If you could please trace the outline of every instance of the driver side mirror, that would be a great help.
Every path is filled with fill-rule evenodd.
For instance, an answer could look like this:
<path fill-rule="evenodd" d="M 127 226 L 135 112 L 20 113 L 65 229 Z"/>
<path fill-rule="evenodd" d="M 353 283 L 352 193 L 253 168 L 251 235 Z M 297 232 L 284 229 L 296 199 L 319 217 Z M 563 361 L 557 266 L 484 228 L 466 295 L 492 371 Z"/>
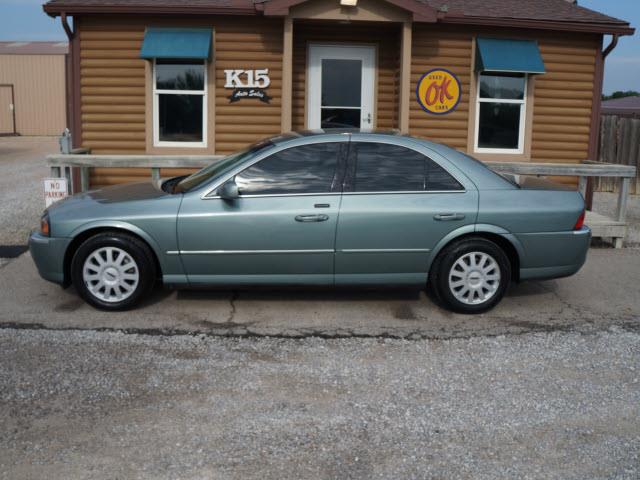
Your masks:
<path fill-rule="evenodd" d="M 237 185 L 234 179 L 231 179 L 223 184 L 222 186 L 218 188 L 217 192 L 218 196 L 225 200 L 234 200 L 239 198 L 239 190 Z"/>

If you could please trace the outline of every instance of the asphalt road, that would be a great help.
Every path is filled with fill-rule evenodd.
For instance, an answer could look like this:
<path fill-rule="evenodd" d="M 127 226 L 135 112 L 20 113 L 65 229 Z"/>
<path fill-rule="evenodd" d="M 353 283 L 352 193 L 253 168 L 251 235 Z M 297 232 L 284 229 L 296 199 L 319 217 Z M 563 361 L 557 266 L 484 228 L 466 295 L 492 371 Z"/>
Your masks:
<path fill-rule="evenodd" d="M 302 337 L 306 336 L 337 337 L 449 338 L 543 331 L 595 331 L 614 326 L 636 325 L 640 314 L 640 249 L 591 249 L 587 263 L 577 275 L 565 279 L 525 283 L 512 287 L 498 307 L 486 314 L 475 316 L 456 315 L 437 307 L 423 291 L 402 289 L 240 290 L 183 291 L 173 292 L 160 289 L 140 308 L 129 312 L 109 313 L 97 311 L 85 304 L 72 289 L 64 290 L 39 278 L 30 256 L 26 254 L 0 268 L 0 325 L 58 329 L 109 329 L 145 333 L 204 333 L 212 335 Z"/>

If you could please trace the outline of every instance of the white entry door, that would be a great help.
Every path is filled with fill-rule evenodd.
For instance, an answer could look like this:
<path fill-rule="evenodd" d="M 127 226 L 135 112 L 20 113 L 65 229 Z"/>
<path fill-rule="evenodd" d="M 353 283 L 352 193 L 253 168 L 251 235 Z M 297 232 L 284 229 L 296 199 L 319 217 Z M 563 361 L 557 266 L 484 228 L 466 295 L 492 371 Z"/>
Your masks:
<path fill-rule="evenodd" d="M 373 128 L 374 124 L 375 46 L 310 45 L 308 59 L 308 86 L 307 125 L 308 129 L 331 128 L 359 128 L 366 129 Z"/>

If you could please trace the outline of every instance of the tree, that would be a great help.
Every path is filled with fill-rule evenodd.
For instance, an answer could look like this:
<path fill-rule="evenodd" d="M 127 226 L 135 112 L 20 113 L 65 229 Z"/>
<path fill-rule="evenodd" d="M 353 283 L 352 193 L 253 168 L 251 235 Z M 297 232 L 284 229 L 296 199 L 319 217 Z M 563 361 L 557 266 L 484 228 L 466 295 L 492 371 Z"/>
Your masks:
<path fill-rule="evenodd" d="M 640 96 L 640 92 L 634 91 L 616 91 L 609 95 L 602 95 L 602 100 L 607 100 L 621 98 L 633 96 Z"/>

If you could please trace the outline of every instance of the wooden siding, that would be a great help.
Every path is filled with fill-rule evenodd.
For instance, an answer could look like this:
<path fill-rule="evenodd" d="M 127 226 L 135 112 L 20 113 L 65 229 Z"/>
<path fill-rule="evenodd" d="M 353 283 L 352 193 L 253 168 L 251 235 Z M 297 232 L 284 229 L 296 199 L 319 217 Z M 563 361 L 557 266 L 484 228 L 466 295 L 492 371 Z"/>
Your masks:
<path fill-rule="evenodd" d="M 145 153 L 145 61 L 139 58 L 140 49 L 144 34 L 144 25 L 137 23 L 127 23 L 121 24 L 96 20 L 82 19 L 79 25 L 81 81 L 81 118 L 83 146 L 89 148 L 96 154 Z M 103 172 L 96 171 L 96 175 L 103 175 Z"/>
<path fill-rule="evenodd" d="M 306 128 L 307 74 L 307 49 L 309 43 L 324 43 L 367 44 L 377 46 L 377 65 L 378 69 L 376 81 L 377 98 L 376 103 L 376 127 L 383 129 L 398 128 L 398 106 L 399 54 L 400 26 L 384 24 L 358 24 L 344 25 L 333 23 L 311 23 L 295 22 L 293 29 L 293 77 L 292 126 L 294 130 L 302 130 Z M 371 33 L 375 29 L 375 36 Z"/>
<path fill-rule="evenodd" d="M 548 35 L 539 39 L 540 50 L 545 64 L 546 73 L 536 77 L 535 84 L 532 144 L 532 161 L 569 162 L 578 162 L 588 159 L 589 133 L 591 126 L 591 112 L 593 101 L 593 88 L 595 69 L 596 53 L 600 45 L 599 37 L 591 36 L 556 36 Z"/>
<path fill-rule="evenodd" d="M 472 34 L 469 29 L 446 28 L 439 26 L 414 24 L 412 44 L 411 86 L 409 132 L 413 135 L 444 143 L 460 150 L 466 150 L 467 142 L 469 105 L 469 96 L 471 76 L 472 40 Z M 449 70 L 459 78 L 462 89 L 462 95 L 460 103 L 455 111 L 446 115 L 435 115 L 425 112 L 418 103 L 415 94 L 417 83 L 424 73 L 433 68 L 444 68 Z"/>
<path fill-rule="evenodd" d="M 60 135 L 66 126 L 65 55 L 0 55 L 0 84 L 10 84 L 14 85 L 16 132 L 21 135 Z M 2 108 L 8 108 L 8 104 L 3 104 Z"/>
<path fill-rule="evenodd" d="M 144 154 L 146 149 L 145 130 L 145 61 L 138 57 L 144 34 L 144 25 L 138 22 L 118 22 L 84 17 L 78 23 L 80 47 L 80 85 L 82 145 L 96 154 Z M 149 178 L 149 169 L 94 168 L 89 179 L 92 186 L 101 186 L 136 181 Z"/>
<path fill-rule="evenodd" d="M 265 137 L 280 134 L 281 118 L 283 31 L 283 19 L 274 20 L 261 18 L 256 20 L 226 19 L 215 25 L 216 91 L 216 154 L 225 154 L 233 152 Z M 224 69 L 263 69 L 268 67 L 271 83 L 266 92 L 271 98 L 269 105 L 257 99 L 244 99 L 231 104 L 227 98 L 233 90 L 224 88 Z"/>
<path fill-rule="evenodd" d="M 81 109 L 83 146 L 98 154 L 146 153 L 146 128 L 151 127 L 152 119 L 147 112 L 145 94 L 146 82 L 145 61 L 138 58 L 146 25 L 206 25 L 214 28 L 214 53 L 216 89 L 208 93 L 215 96 L 215 112 L 209 111 L 209 128 L 215 128 L 215 149 L 207 153 L 227 154 L 260 139 L 280 132 L 282 68 L 282 20 L 259 19 L 249 20 L 224 16 L 194 21 L 155 19 L 84 18 L 79 24 L 81 68 Z M 224 69 L 244 69 L 269 68 L 271 83 L 267 92 L 272 98 L 269 105 L 250 98 L 230 105 L 228 97 L 232 90 L 224 89 Z M 148 169 L 96 169 L 91 172 L 91 185 L 107 185 L 147 179 L 150 173 Z M 169 169 L 162 174 L 171 174 Z"/>
<path fill-rule="evenodd" d="M 515 30 L 447 29 L 437 26 L 425 26 L 414 23 L 412 54 L 412 60 L 410 134 L 447 144 L 466 152 L 469 128 L 469 106 L 472 76 L 473 36 L 503 36 L 507 38 L 530 38 L 537 39 L 547 73 L 535 77 L 531 142 L 531 161 L 566 162 L 576 163 L 588 158 L 588 152 L 596 53 L 601 44 L 598 35 L 574 34 L 564 34 Z M 435 67 L 447 68 L 457 75 L 461 81 L 463 93 L 461 101 L 455 112 L 441 116 L 430 115 L 422 110 L 415 99 L 415 88 L 420 77 L 428 70 Z M 494 160 L 499 160 L 501 155 L 492 155 Z"/>

